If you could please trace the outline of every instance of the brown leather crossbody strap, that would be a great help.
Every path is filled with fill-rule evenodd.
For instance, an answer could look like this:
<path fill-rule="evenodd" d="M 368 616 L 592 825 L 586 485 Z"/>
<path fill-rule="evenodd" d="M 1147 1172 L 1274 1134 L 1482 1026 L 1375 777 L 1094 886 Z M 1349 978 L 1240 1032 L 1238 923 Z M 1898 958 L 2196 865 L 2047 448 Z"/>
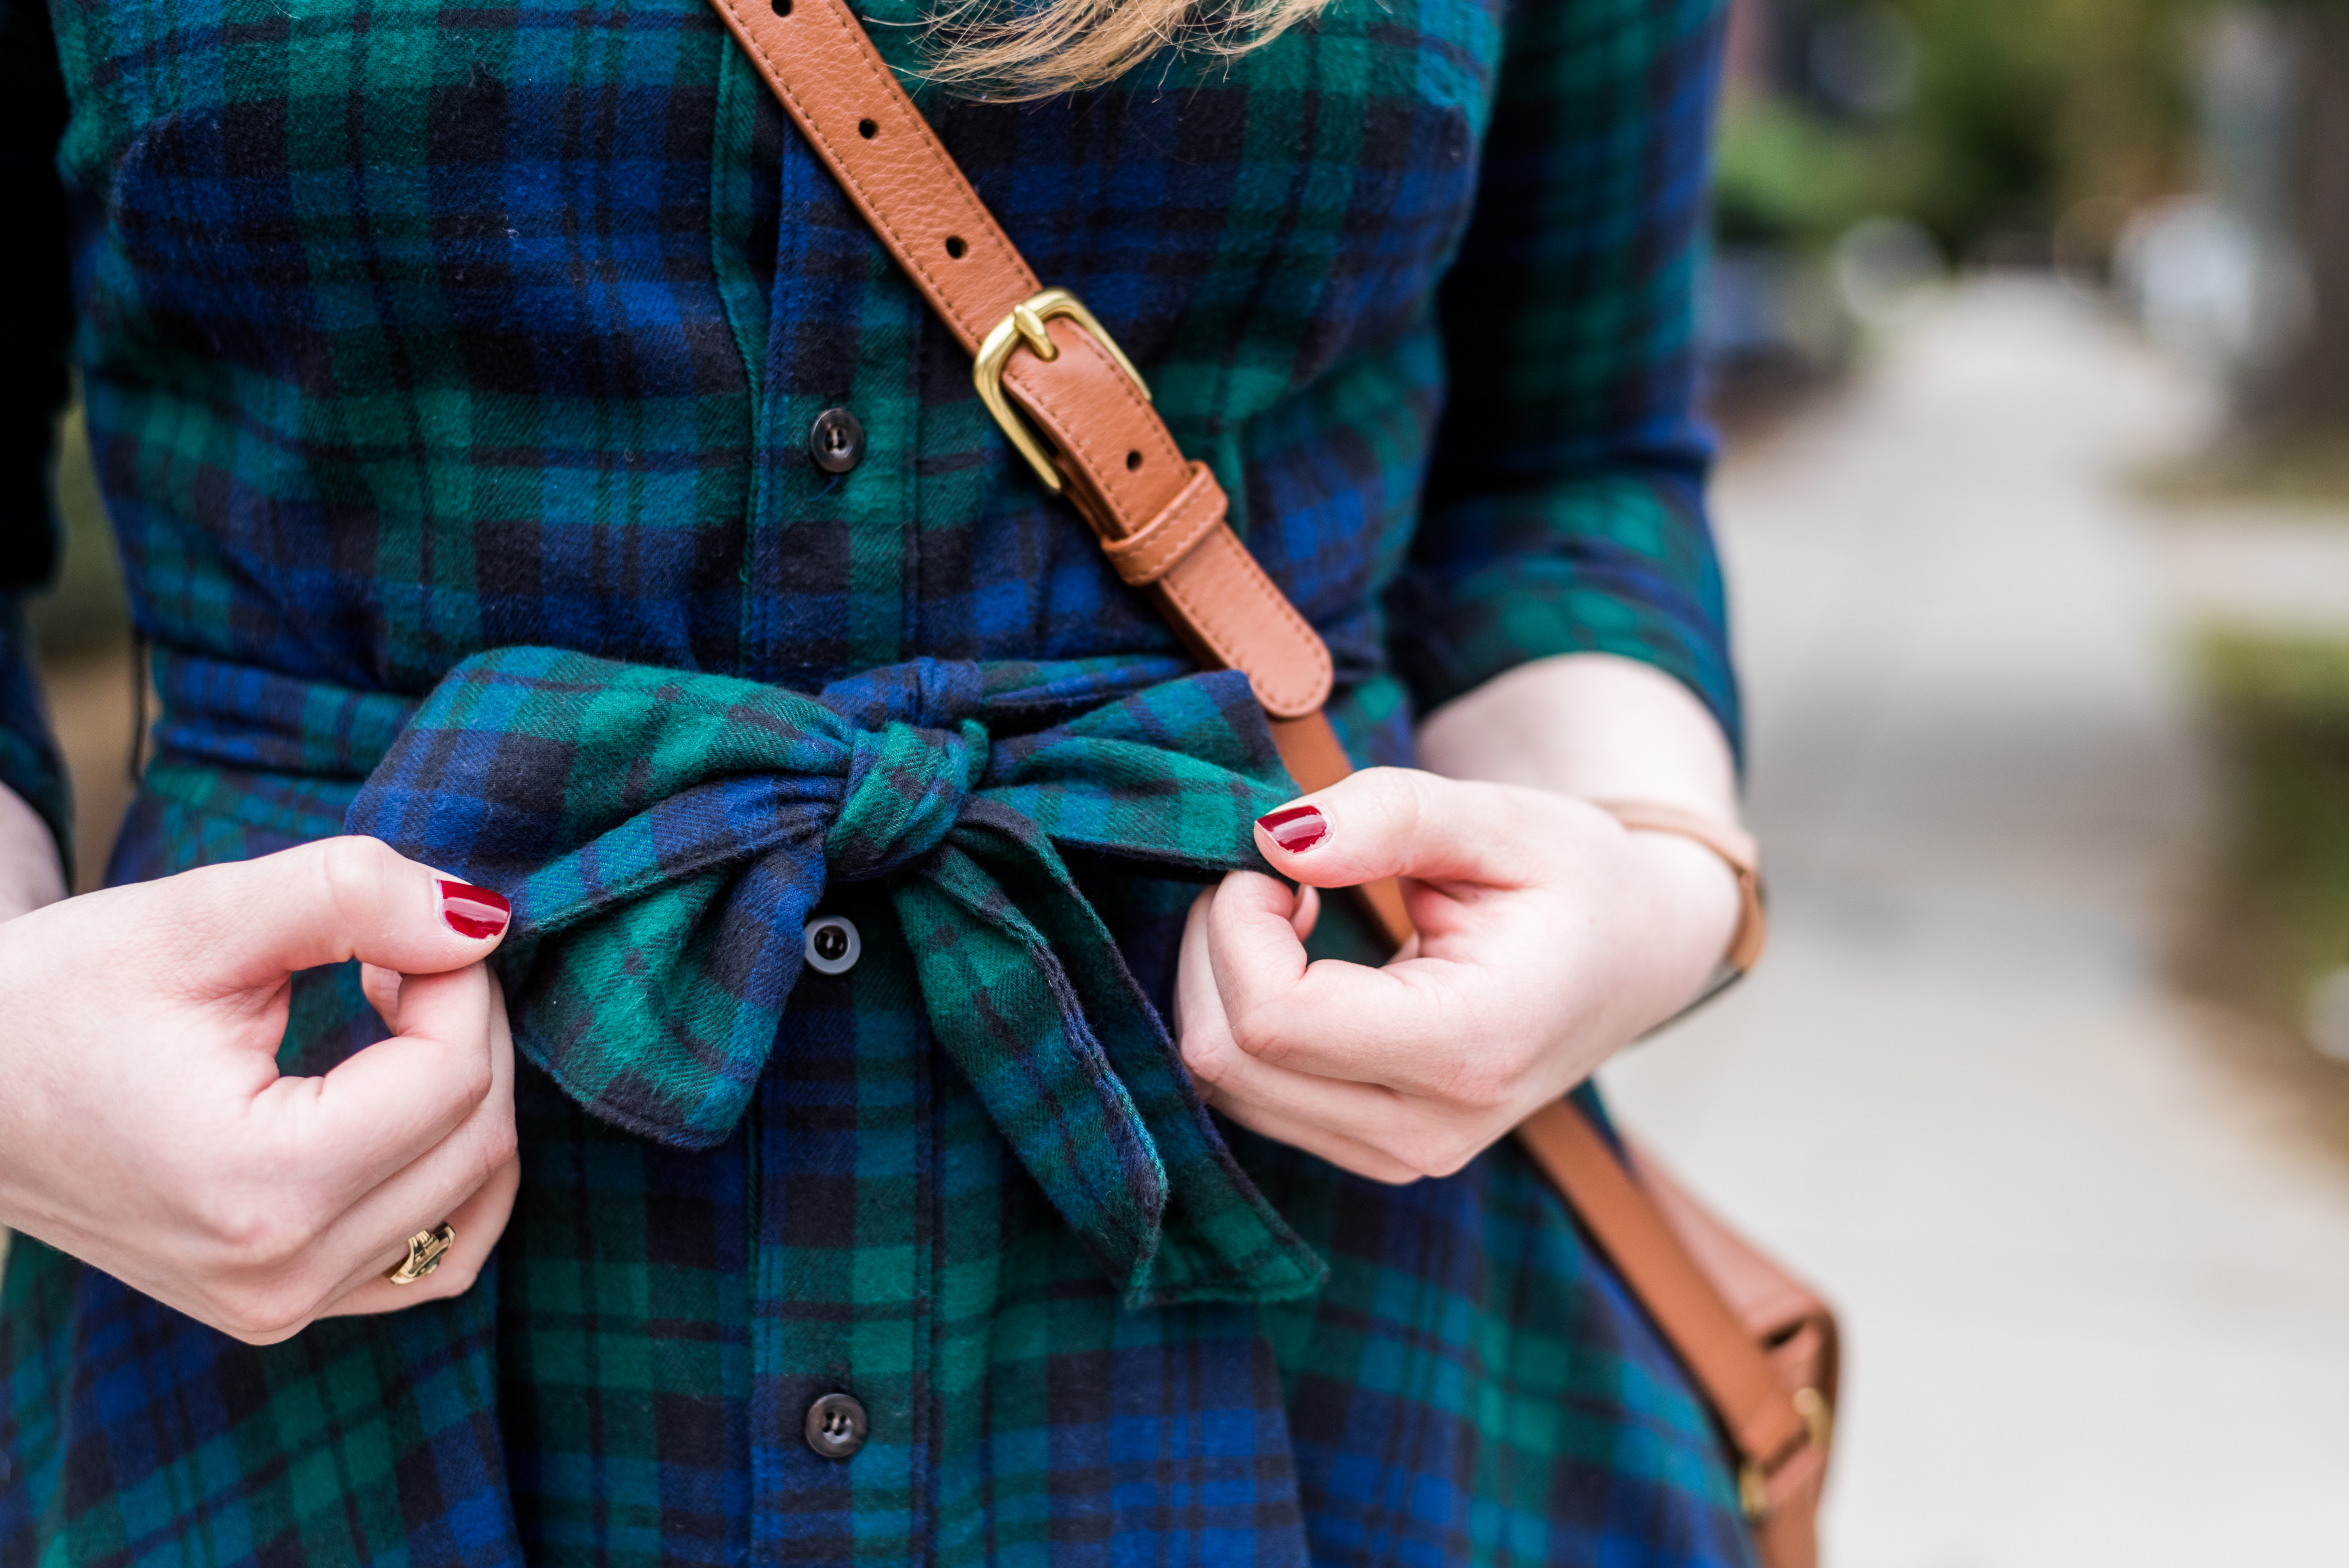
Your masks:
<path fill-rule="evenodd" d="M 1226 496 L 1206 466 L 1185 460 L 1122 352 L 1071 297 L 1042 287 L 841 0 L 709 0 L 764 79 L 916 285 L 978 361 L 979 392 L 1048 486 L 1067 495 L 1096 532 L 1121 577 L 1149 594 L 1205 665 L 1244 670 L 1269 717 L 1289 771 L 1309 792 L 1344 779 L 1351 766 L 1320 709 L 1333 681 L 1328 649 L 1229 529 Z M 1528 1150 L 1558 1187 L 1682 1358 L 1749 1466 L 1771 1466 L 1801 1442 L 1805 1424 L 1764 1358 L 1659 1210 L 1574 1107 L 1559 1102 L 1520 1130 Z M 1399 892 L 1390 883 L 1364 891 L 1371 915 L 1398 945 L 1412 931 Z M 1046 435 L 1043 447 L 1019 422 L 1021 413 Z"/>
<path fill-rule="evenodd" d="M 1583 1222 L 1691 1371 L 1742 1457 L 1765 1464 L 1784 1455 L 1807 1434 L 1789 1395 L 1750 1336 L 1588 1118 L 1569 1102 L 1558 1100 L 1519 1125 L 1516 1135 L 1547 1174 L 1571 1197 Z"/>
<path fill-rule="evenodd" d="M 1297 721 L 1317 713 L 1332 685 L 1328 648 L 1251 557 L 1226 522 L 1226 498 L 1207 469 L 1186 460 L 1123 357 L 1080 314 L 1054 315 L 1042 287 L 841 0 L 711 0 L 722 19 L 882 241 L 967 351 L 978 356 L 999 332 L 1014 346 L 999 361 L 999 386 L 1050 441 L 1048 484 L 1063 490 L 1105 542 L 1131 546 L 1120 568 L 1153 595 L 1205 664 L 1245 670 L 1268 713 Z"/>

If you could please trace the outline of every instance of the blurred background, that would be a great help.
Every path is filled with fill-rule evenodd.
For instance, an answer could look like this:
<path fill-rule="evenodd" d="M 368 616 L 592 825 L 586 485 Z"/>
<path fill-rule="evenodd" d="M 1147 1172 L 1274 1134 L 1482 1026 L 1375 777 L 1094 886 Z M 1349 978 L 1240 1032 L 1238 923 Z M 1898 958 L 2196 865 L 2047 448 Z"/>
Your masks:
<path fill-rule="evenodd" d="M 2349 0 L 1735 0 L 1702 342 L 1725 451 L 1717 502 L 1750 703 L 1749 804 L 1772 864 L 1773 958 L 1739 991 L 1605 1073 L 1623 1115 L 1730 1213 L 1821 1284 L 1844 1309 L 1851 1346 L 1826 1534 L 1834 1568 L 2349 1562 Z M 136 685 L 119 580 L 74 417 L 58 483 L 70 530 L 63 581 L 36 609 L 52 703 L 78 780 L 84 883 L 98 877 L 128 794 Z"/>
<path fill-rule="evenodd" d="M 1826 1531 L 1835 1568 L 1956 1568 L 2349 1562 L 2349 5 L 2336 0 L 1737 0 L 1703 333 L 1727 450 L 1716 496 L 1751 709 L 1749 806 L 1770 862 L 1776 944 L 1744 987 L 1603 1074 L 1625 1119 L 1842 1305 L 1851 1350 Z"/>

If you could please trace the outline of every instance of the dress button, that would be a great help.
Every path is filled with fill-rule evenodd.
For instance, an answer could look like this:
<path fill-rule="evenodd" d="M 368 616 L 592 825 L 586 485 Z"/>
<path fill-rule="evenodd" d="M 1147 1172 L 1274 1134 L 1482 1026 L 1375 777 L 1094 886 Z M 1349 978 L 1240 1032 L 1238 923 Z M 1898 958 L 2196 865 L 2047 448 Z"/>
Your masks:
<path fill-rule="evenodd" d="M 808 443 L 810 454 L 819 468 L 834 474 L 847 472 L 858 465 L 864 452 L 864 433 L 860 421 L 845 407 L 833 407 L 822 412 L 812 425 Z"/>
<path fill-rule="evenodd" d="M 829 914 L 809 922 L 805 927 L 804 954 L 806 963 L 821 974 L 834 975 L 845 973 L 854 965 L 861 954 L 861 939 L 856 926 L 845 917 Z"/>
<path fill-rule="evenodd" d="M 811 1449 L 821 1457 L 842 1460 L 853 1457 L 864 1445 L 868 1430 L 867 1412 L 858 1400 L 845 1394 L 834 1393 L 820 1397 L 810 1405 L 804 1422 L 804 1435 Z"/>

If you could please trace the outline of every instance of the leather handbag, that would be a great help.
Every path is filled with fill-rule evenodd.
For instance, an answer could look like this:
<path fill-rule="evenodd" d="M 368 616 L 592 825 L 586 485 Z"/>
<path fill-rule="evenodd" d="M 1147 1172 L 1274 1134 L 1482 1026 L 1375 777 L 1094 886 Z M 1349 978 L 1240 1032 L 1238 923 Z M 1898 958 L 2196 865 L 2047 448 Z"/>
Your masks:
<path fill-rule="evenodd" d="M 1202 665 L 1247 674 L 1290 772 L 1308 791 L 1342 779 L 1351 766 L 1321 709 L 1334 676 L 1327 647 L 1227 526 L 1226 496 L 1206 465 L 1186 459 L 1154 410 L 1142 376 L 1073 294 L 1041 285 L 841 0 L 709 0 L 727 27 L 894 258 L 971 356 L 978 394 L 1040 482 L 1084 517 L 1122 580 L 1150 597 Z M 1719 1423 L 1764 1568 L 1812 1568 L 1817 1559 L 1814 1521 L 1826 1470 L 1837 1377 L 1837 1326 L 1818 1296 L 1714 1218 L 1635 1148 L 1619 1150 L 1572 1102 L 1558 1100 L 1530 1118 L 1514 1134 L 1680 1357 Z M 1758 954 L 1764 930 L 1752 841 L 1668 806 L 1601 802 L 1629 826 L 1683 834 L 1709 844 L 1735 868 L 1745 908 L 1729 965 L 1741 973 Z M 1358 890 L 1370 918 L 1399 946 L 1412 930 L 1399 887 L 1391 882 Z"/>

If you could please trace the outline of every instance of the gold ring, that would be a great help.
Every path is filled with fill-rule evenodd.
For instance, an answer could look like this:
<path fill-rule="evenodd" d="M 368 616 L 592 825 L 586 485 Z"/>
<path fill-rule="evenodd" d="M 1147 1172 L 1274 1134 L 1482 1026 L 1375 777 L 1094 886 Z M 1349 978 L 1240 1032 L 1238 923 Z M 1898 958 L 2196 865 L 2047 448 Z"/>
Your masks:
<path fill-rule="evenodd" d="M 408 1255 L 401 1263 L 387 1272 L 384 1277 L 393 1285 L 406 1285 L 422 1279 L 434 1272 L 456 1242 L 454 1226 L 445 1222 L 436 1230 L 419 1231 L 407 1240 Z"/>

